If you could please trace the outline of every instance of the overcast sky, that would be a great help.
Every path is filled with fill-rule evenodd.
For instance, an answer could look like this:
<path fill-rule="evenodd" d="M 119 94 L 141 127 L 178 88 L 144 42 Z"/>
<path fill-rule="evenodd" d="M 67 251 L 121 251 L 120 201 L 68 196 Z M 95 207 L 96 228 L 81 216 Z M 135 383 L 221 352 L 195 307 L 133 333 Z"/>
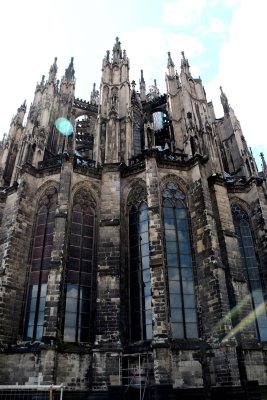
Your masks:
<path fill-rule="evenodd" d="M 28 110 L 33 98 L 35 88 L 42 75 L 47 75 L 54 58 L 58 57 L 58 77 L 61 78 L 73 55 L 76 74 L 76 97 L 89 100 L 94 81 L 98 89 L 100 82 L 102 61 L 107 49 L 111 50 L 117 35 L 130 60 L 130 79 L 138 82 L 143 68 L 147 87 L 157 80 L 161 93 L 165 92 L 164 79 L 167 61 L 167 52 L 171 51 L 172 57 L 178 71 L 180 71 L 181 50 L 185 52 L 190 64 L 193 77 L 202 79 L 209 101 L 213 100 L 217 118 L 221 117 L 223 113 L 219 98 L 220 94 L 219 86 L 222 86 L 225 93 L 240 122 L 247 141 L 261 169 L 259 154 L 263 150 L 267 162 L 267 129 L 265 119 L 266 114 L 267 74 L 266 46 L 267 28 L 267 1 L 263 0 L 101 0 L 94 1 L 85 0 L 8 0 L 0 3 L 0 47 L 1 55 L 0 72 L 2 77 L 0 104 L 1 115 L 0 122 L 0 137 L 9 130 L 11 119 L 20 105 L 26 99 Z"/>

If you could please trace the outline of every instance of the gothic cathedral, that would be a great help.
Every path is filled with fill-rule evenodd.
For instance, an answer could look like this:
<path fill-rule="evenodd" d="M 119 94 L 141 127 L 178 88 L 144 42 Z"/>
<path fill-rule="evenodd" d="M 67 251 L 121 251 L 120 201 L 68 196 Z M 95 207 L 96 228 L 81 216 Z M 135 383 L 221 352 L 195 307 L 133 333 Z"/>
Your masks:
<path fill-rule="evenodd" d="M 129 79 L 129 60 L 117 37 L 113 50 L 104 56 L 99 92 L 94 84 L 89 102 L 75 97 L 75 74 L 73 57 L 61 80 L 57 80 L 57 58 L 50 69 L 47 79 L 43 76 L 37 87 L 26 118 L 26 101 L 21 105 L 11 122 L 9 133 L 3 138 L 0 149 L 0 397 L 3 385 L 19 385 L 22 394 L 24 385 L 64 385 L 63 399 L 115 400 L 220 399 L 267 399 L 267 316 L 265 304 L 267 297 L 267 165 L 261 153 L 263 171 L 259 172 L 236 117 L 222 88 L 220 95 L 224 116 L 216 119 L 212 102 L 208 102 L 201 79 L 192 77 L 188 61 L 182 52 L 180 74 L 176 70 L 170 52 L 167 59 L 166 94 L 160 94 L 156 81 L 147 89 L 142 70 L 138 85 Z"/>

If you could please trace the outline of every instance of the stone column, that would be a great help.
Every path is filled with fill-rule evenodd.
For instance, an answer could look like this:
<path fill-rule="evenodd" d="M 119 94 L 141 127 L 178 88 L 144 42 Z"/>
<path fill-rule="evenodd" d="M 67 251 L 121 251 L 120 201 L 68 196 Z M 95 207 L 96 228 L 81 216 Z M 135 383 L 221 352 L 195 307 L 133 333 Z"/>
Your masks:
<path fill-rule="evenodd" d="M 96 339 L 93 350 L 93 390 L 106 390 L 108 385 L 119 381 L 113 377 L 118 375 L 119 367 L 118 363 L 110 363 L 110 369 L 105 361 L 109 352 L 114 355 L 119 354 L 121 349 L 120 328 L 120 173 L 117 164 L 106 164 L 103 169 L 102 180 L 102 189 L 100 207 L 100 222 L 98 240 L 97 278 L 96 323 Z"/>
<path fill-rule="evenodd" d="M 19 336 L 19 330 L 26 275 L 28 268 L 28 258 L 32 225 L 32 219 L 33 211 L 30 199 L 33 194 L 24 181 L 17 190 L 15 187 L 9 189 L 6 195 L 2 200 L 5 204 L 3 210 L 2 226 L 0 232 L 0 258 L 1 262 L 0 267 L 0 342 L 11 343 L 15 343 Z"/>
<path fill-rule="evenodd" d="M 149 224 L 150 254 L 151 289 L 152 291 L 152 307 L 153 329 L 153 339 L 152 344 L 154 348 L 153 352 L 154 356 L 154 371 L 156 384 L 163 384 L 170 383 L 171 368 L 170 363 L 170 358 L 168 346 L 168 327 L 167 310 L 166 285 L 164 263 L 164 251 L 162 237 L 160 205 L 158 181 L 158 175 L 156 159 L 148 156 L 146 160 L 146 178 Z"/>
<path fill-rule="evenodd" d="M 210 370 L 214 370 L 214 376 L 212 379 L 212 385 L 240 385 L 237 362 L 235 351 L 236 343 L 234 339 L 228 341 L 226 345 L 221 342 L 232 329 L 232 323 L 230 319 L 225 318 L 228 314 L 230 310 L 225 272 L 225 265 L 222 263 L 215 219 L 208 184 L 205 179 L 200 179 L 191 186 L 189 195 L 191 219 L 196 261 L 196 272 L 198 284 L 197 291 L 199 304 L 200 318 L 200 335 L 210 345 L 213 350 L 213 356 L 210 360 Z"/>
<path fill-rule="evenodd" d="M 239 305 L 243 304 L 237 311 L 228 316 L 228 320 L 233 322 L 235 326 L 246 316 L 252 311 L 251 301 L 249 297 L 249 292 L 246 280 L 242 270 L 238 241 L 235 232 L 227 189 L 222 179 L 218 178 L 209 179 L 214 214 L 216 221 L 217 229 L 222 261 L 225 268 L 226 281 L 231 309 Z M 248 341 L 257 341 L 255 328 L 256 327 L 252 324 L 243 327 L 236 337 L 239 342 Z"/>

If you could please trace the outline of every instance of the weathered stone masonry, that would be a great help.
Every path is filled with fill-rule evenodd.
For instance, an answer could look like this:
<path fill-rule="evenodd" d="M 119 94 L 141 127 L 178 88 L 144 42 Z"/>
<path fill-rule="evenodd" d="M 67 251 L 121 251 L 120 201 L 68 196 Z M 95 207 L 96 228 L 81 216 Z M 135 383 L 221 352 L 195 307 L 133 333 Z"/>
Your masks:
<path fill-rule="evenodd" d="M 9 134 L 1 143 L 0 152 L 0 386 L 4 384 L 63 384 L 65 399 L 216 399 L 220 398 L 265 399 L 267 391 L 267 316 L 265 307 L 267 278 L 267 203 L 266 168 L 259 173 L 234 112 L 221 88 L 221 98 L 224 116 L 216 120 L 212 103 L 207 101 L 202 81 L 192 77 L 187 59 L 182 54 L 180 75 L 176 71 L 169 52 L 166 77 L 167 93 L 160 95 L 156 82 L 147 90 L 142 70 L 139 92 L 134 81 L 130 83 L 128 58 L 117 37 L 112 52 L 108 51 L 103 61 L 100 91 L 94 85 L 89 102 L 75 97 L 75 75 L 73 58 L 59 84 L 56 80 L 57 60 L 51 66 L 47 80 L 43 79 L 38 83 L 25 124 L 26 104 L 21 105 L 11 123 Z M 56 118 L 65 118 L 73 125 L 73 132 L 67 137 L 55 127 Z"/>

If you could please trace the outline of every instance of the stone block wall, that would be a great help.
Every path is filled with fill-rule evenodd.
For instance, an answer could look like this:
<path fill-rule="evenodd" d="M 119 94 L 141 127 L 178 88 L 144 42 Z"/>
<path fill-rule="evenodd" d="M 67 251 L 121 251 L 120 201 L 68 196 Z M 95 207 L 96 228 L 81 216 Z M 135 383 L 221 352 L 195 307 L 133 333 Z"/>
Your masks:
<path fill-rule="evenodd" d="M 2 316 L 0 322 L 0 341 L 7 343 L 16 340 L 19 334 L 22 307 L 25 291 L 25 280 L 28 272 L 29 264 L 29 259 L 28 259 L 31 241 L 29 239 L 31 236 L 34 211 L 31 202 L 27 207 L 27 203 L 31 197 L 34 189 L 29 187 L 28 183 L 24 183 L 18 190 L 14 190 L 8 193 L 5 204 L 0 237 L 0 255 L 1 263 L 0 286 L 0 315 Z"/>
<path fill-rule="evenodd" d="M 56 383 L 59 384 L 64 383 L 64 390 L 77 391 L 87 391 L 91 384 L 92 378 L 91 374 L 92 358 L 92 354 L 66 353 L 58 353 L 57 358 Z"/>
<path fill-rule="evenodd" d="M 172 380 L 174 388 L 190 388 L 203 387 L 203 372 L 201 363 L 197 360 L 195 352 L 188 350 L 173 350 L 171 355 L 172 361 Z"/>

